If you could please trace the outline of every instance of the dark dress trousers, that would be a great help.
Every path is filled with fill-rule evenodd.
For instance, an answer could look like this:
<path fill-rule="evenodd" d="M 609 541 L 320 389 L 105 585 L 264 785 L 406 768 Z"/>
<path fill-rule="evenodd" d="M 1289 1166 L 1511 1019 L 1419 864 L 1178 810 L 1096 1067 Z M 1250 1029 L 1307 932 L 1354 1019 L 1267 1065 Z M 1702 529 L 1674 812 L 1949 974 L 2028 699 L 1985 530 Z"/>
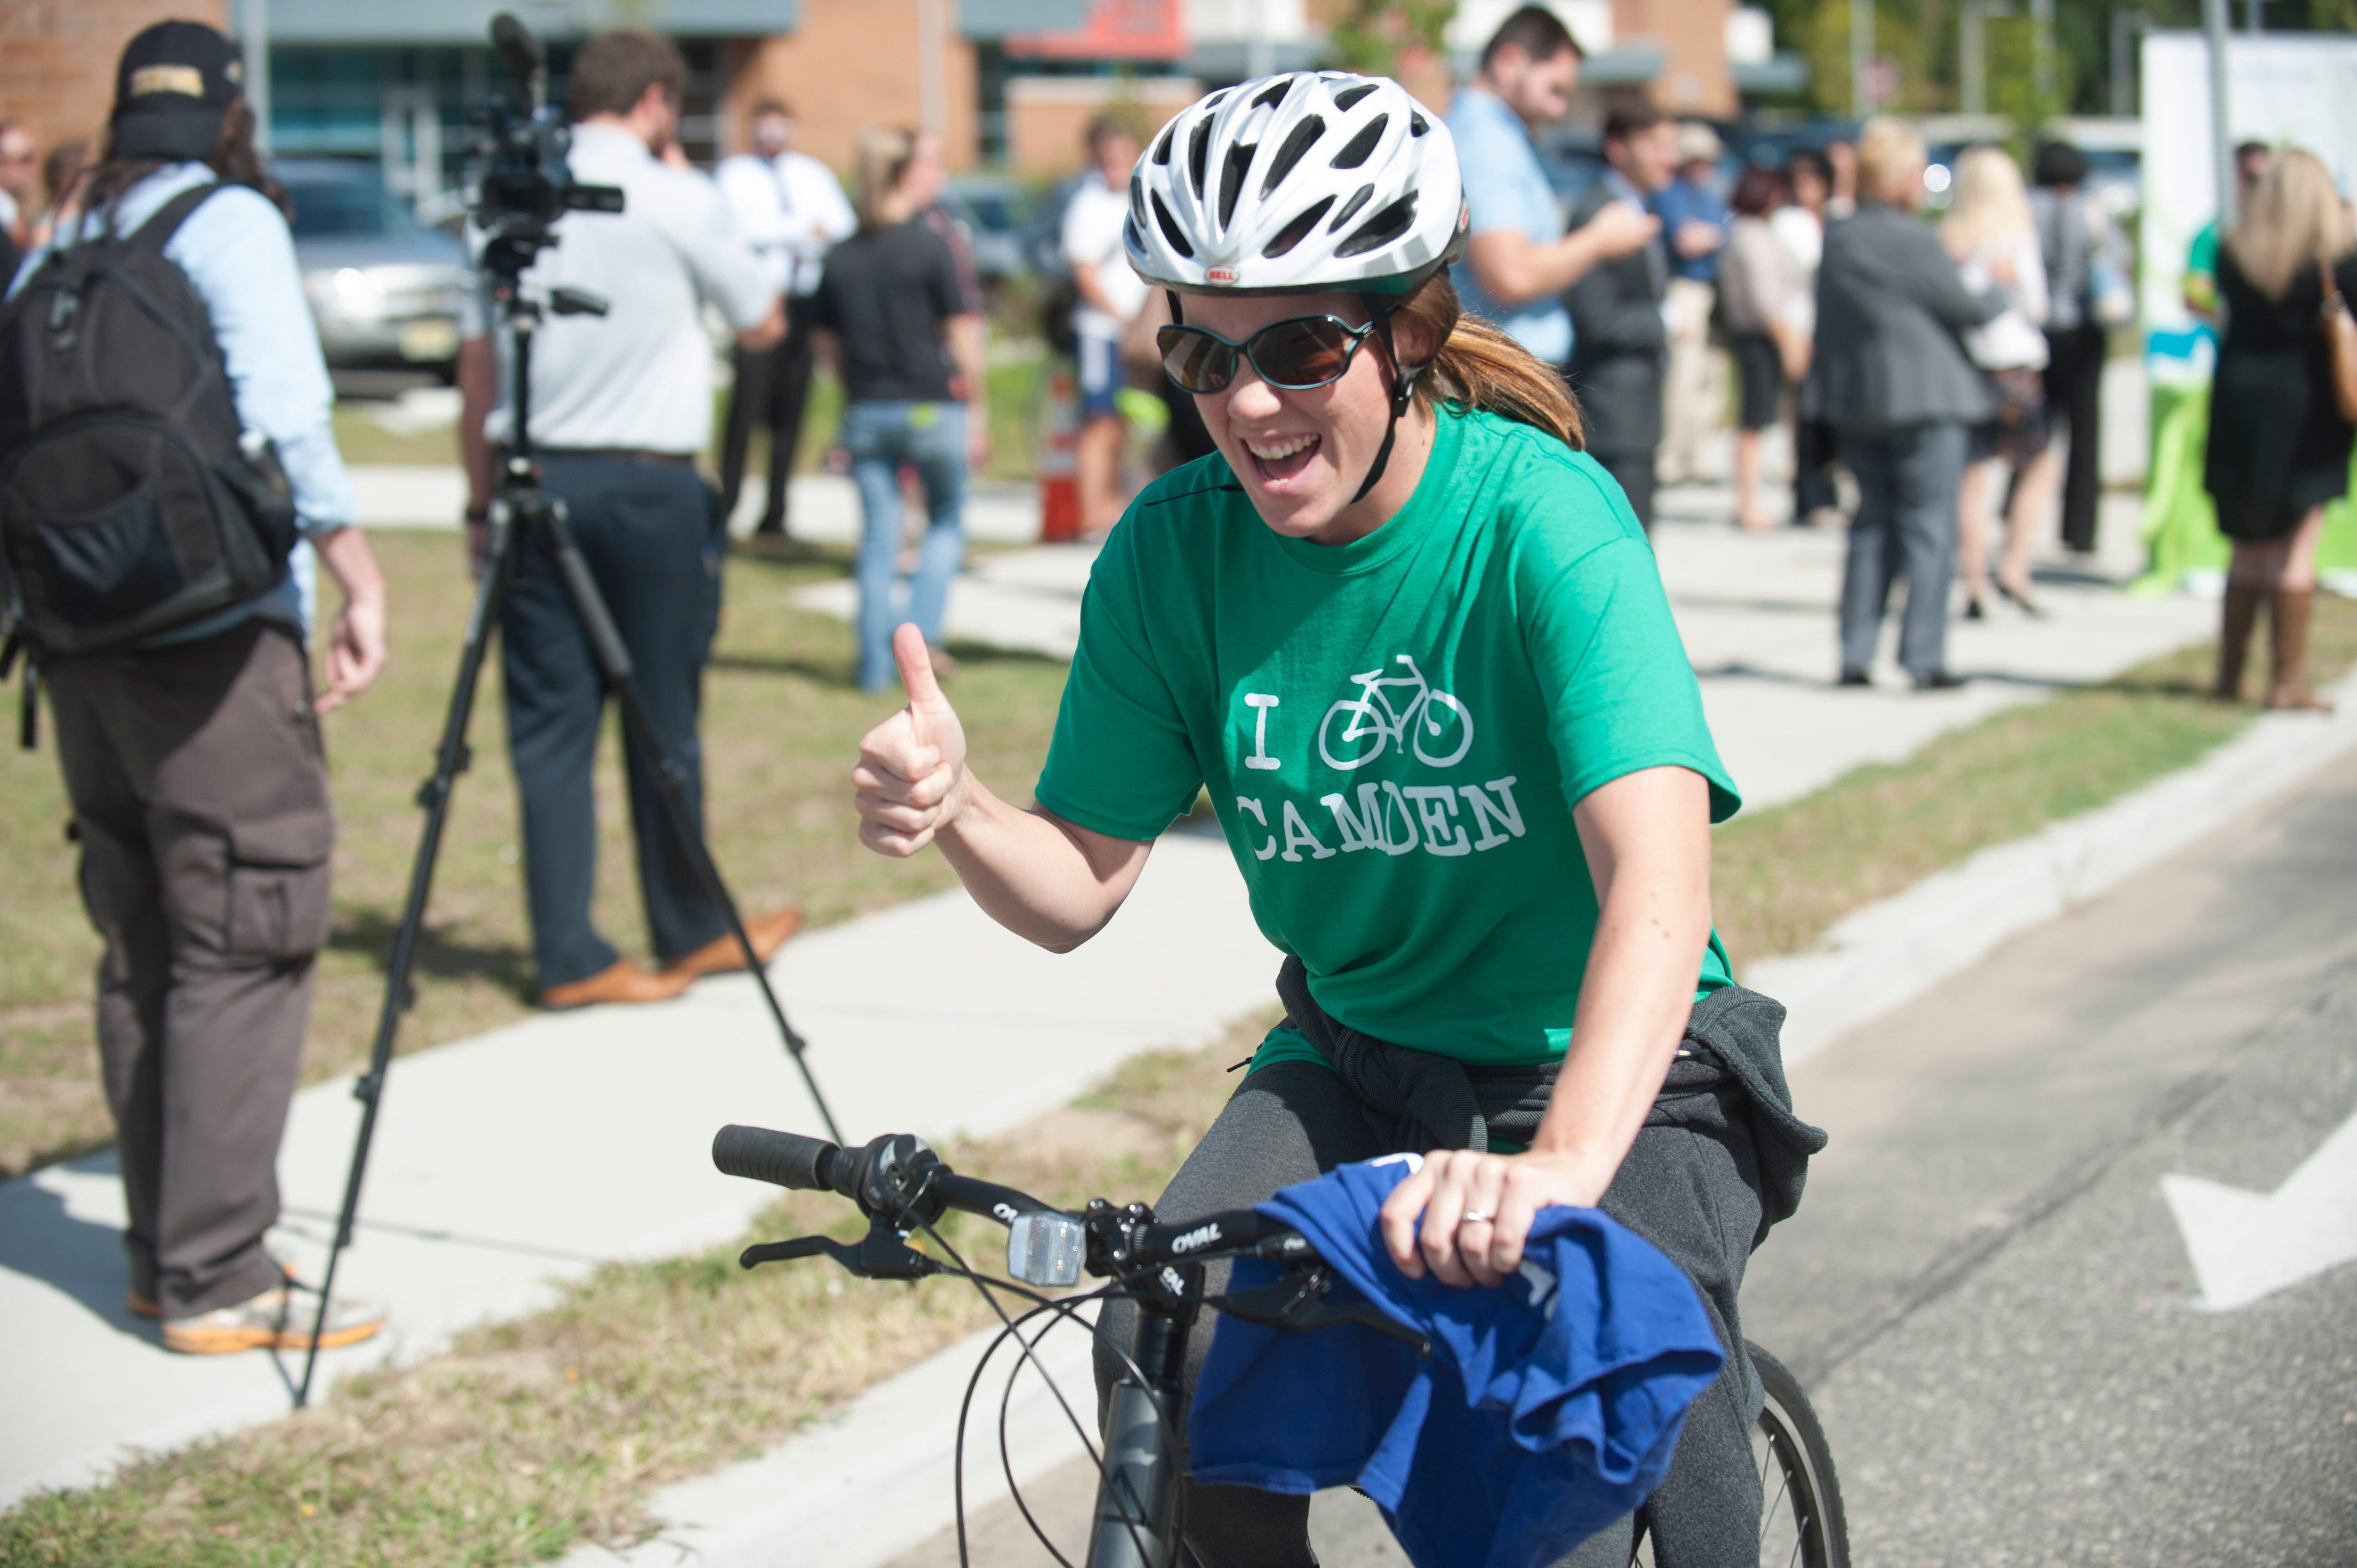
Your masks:
<path fill-rule="evenodd" d="M 545 452 L 542 463 L 545 489 L 565 505 L 585 559 L 634 663 L 633 680 L 659 747 L 674 765 L 692 816 L 702 830 L 702 783 L 698 726 L 702 674 L 718 618 L 723 538 L 715 496 L 686 459 Z M 536 538 L 521 556 L 503 609 L 500 643 L 511 756 L 519 796 L 537 984 L 544 988 L 587 979 L 616 962 L 618 954 L 591 919 L 597 848 L 593 767 L 608 696 L 587 635 L 545 541 Z M 677 835 L 641 750 L 625 743 L 622 751 L 645 914 L 658 960 L 669 963 L 725 933 L 726 917 L 703 888 L 690 848 Z"/>
<path fill-rule="evenodd" d="M 1659 238 L 1641 250 L 1595 266 L 1566 293 L 1576 339 L 1566 373 L 1583 410 L 1587 451 L 1620 482 L 1639 521 L 1651 530 L 1655 454 L 1663 436 L 1663 390 L 1668 336 L 1662 310 L 1669 267 Z M 1568 228 L 1576 232 L 1620 197 L 1601 182 L 1572 211 Z"/>
<path fill-rule="evenodd" d="M 1829 224 L 1818 278 L 1815 355 L 1802 397 L 1803 413 L 1829 424 L 1860 484 L 1860 507 L 1850 529 L 1840 609 L 1841 667 L 1847 673 L 1869 666 L 1892 583 L 1903 569 L 1909 585 L 1899 662 L 1918 679 L 1942 671 L 1964 429 L 1987 419 L 1996 406 L 1992 385 L 1964 353 L 1958 334 L 1994 318 L 2006 306 L 2002 291 L 1970 292 L 1932 230 L 1915 217 L 1878 203 L 1865 203 L 1853 217 Z"/>
<path fill-rule="evenodd" d="M 724 435 L 721 461 L 721 513 L 724 520 L 734 515 L 746 471 L 751 434 L 756 425 L 768 432 L 770 444 L 765 507 L 756 531 L 769 535 L 786 532 L 789 487 L 799 446 L 815 357 L 805 299 L 788 299 L 788 334 L 779 344 L 765 349 L 734 349 L 735 381 Z"/>

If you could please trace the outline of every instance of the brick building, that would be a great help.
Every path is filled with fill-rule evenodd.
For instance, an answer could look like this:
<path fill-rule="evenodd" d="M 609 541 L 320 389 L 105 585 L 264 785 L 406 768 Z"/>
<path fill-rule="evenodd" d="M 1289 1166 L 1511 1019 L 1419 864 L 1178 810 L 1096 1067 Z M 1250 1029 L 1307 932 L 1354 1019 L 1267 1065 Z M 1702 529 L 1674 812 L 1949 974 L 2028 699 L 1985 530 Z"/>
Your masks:
<path fill-rule="evenodd" d="M 0 0 L 0 117 L 27 124 L 44 150 L 65 140 L 102 138 L 113 95 L 114 67 L 124 42 L 148 25 L 177 17 L 204 21 L 226 28 L 229 25 L 227 0 Z"/>
<path fill-rule="evenodd" d="M 1149 131 L 1209 84 L 1322 62 L 1327 34 L 1351 0 L 503 0 L 546 39 L 557 80 L 587 30 L 622 24 L 656 27 L 680 41 L 692 72 L 681 137 L 691 156 L 705 162 L 742 145 L 744 118 L 759 98 L 784 98 L 801 113 L 806 151 L 846 169 L 862 124 L 928 125 L 942 133 L 953 167 L 999 163 L 1033 175 L 1061 174 L 1080 163 L 1079 129 L 1092 113 L 1117 108 Z M 464 170 L 470 106 L 509 81 L 486 37 L 494 0 L 402 0 L 392 5 L 313 0 L 0 0 L 0 116 L 27 121 L 44 143 L 102 133 L 120 46 L 141 27 L 176 14 L 232 28 L 250 13 L 267 14 L 269 137 L 274 154 L 371 160 L 430 217 L 447 214 Z M 1738 34 L 1733 0 L 1550 0 L 1587 49 L 1583 112 L 1592 117 L 1606 91 L 1641 91 L 1670 112 L 1723 119 L 1738 112 L 1741 63 L 1730 66 L 1728 38 Z M 1480 45 L 1518 0 L 1460 0 L 1442 53 L 1405 74 L 1406 84 L 1437 110 L 1473 67 Z"/>

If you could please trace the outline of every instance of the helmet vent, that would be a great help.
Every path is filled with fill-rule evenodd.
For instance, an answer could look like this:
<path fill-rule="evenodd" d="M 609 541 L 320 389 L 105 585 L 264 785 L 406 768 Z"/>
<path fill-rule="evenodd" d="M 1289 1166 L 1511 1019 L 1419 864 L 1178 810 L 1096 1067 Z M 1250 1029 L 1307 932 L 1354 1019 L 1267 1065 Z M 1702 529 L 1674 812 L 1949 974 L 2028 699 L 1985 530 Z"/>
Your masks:
<path fill-rule="evenodd" d="M 1252 100 L 1252 107 L 1274 106 L 1282 102 L 1289 91 L 1292 81 L 1291 77 L 1282 77 Z"/>
<path fill-rule="evenodd" d="M 1322 199 L 1303 212 L 1286 227 L 1262 252 L 1265 259 L 1275 259 L 1286 255 L 1304 239 L 1325 215 L 1332 204 L 1332 197 Z"/>
<path fill-rule="evenodd" d="M 1252 162 L 1259 145 L 1255 144 L 1232 144 L 1225 154 L 1219 203 L 1219 222 L 1223 228 L 1232 221 Z"/>
<path fill-rule="evenodd" d="M 1416 200 L 1415 193 L 1411 192 L 1378 212 L 1336 248 L 1334 254 L 1339 258 L 1348 258 L 1372 252 L 1390 243 L 1405 234 L 1413 224 Z"/>
<path fill-rule="evenodd" d="M 1361 186 L 1349 199 L 1335 216 L 1329 232 L 1338 232 L 1372 198 L 1375 188 L 1371 184 Z"/>
<path fill-rule="evenodd" d="M 1321 117 L 1308 116 L 1298 122 L 1277 149 L 1262 187 L 1261 194 L 1264 199 L 1269 196 L 1323 134 L 1326 124 Z"/>
<path fill-rule="evenodd" d="M 1199 201 L 1205 198 L 1206 180 L 1211 124 L 1209 117 L 1198 121 L 1189 139 L 1188 160 L 1189 181 L 1194 194 Z"/>
<path fill-rule="evenodd" d="M 1332 159 L 1330 166 L 1339 169 L 1356 168 L 1364 164 L 1372 152 L 1388 125 L 1389 114 L 1378 115 L 1354 135 Z"/>
<path fill-rule="evenodd" d="M 1425 118 L 1419 113 L 1412 113 L 1410 124 L 1410 134 L 1417 138 L 1428 134 L 1429 126 Z"/>
<path fill-rule="evenodd" d="M 1175 122 L 1172 126 L 1167 127 L 1155 144 L 1151 161 L 1157 166 L 1167 166 L 1170 161 L 1171 145 L 1175 132 Z"/>
<path fill-rule="evenodd" d="M 1334 95 L 1333 102 L 1337 109 L 1346 113 L 1357 103 L 1377 90 L 1374 83 L 1362 81 L 1345 89 Z"/>
<path fill-rule="evenodd" d="M 1129 204 L 1132 216 L 1142 222 L 1146 214 L 1146 198 L 1143 179 L 1133 174 L 1129 188 Z"/>
<path fill-rule="evenodd" d="M 1174 251 L 1183 257 L 1192 258 L 1194 251 L 1182 228 L 1176 222 L 1157 194 L 1151 194 L 1149 198 L 1155 220 L 1165 238 Z"/>

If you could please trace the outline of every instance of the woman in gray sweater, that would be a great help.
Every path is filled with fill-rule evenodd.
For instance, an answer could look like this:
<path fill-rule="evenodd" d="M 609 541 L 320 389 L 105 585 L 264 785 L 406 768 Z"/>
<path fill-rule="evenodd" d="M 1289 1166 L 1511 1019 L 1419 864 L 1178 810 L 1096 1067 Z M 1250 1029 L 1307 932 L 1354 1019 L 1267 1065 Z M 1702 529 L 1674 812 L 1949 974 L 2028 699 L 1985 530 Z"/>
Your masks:
<path fill-rule="evenodd" d="M 1966 453 L 1966 431 L 1989 417 L 1996 403 L 1988 380 L 1969 360 L 1958 335 L 1995 318 L 2007 306 L 2003 291 L 1969 292 L 1933 231 L 1914 216 L 1922 202 L 1925 154 L 1921 137 L 1896 120 L 1878 118 L 1867 124 L 1857 141 L 1859 205 L 1856 215 L 1829 225 L 1818 279 L 1814 357 L 1803 396 L 1804 412 L 1834 427 L 1842 456 L 1857 479 L 1861 500 L 1851 528 L 1840 606 L 1841 684 L 1866 686 L 1891 584 L 1903 569 L 1909 585 L 1898 659 L 1920 690 L 1957 685 L 1945 662 L 1946 599 L 1953 573 L 1958 485 Z"/>

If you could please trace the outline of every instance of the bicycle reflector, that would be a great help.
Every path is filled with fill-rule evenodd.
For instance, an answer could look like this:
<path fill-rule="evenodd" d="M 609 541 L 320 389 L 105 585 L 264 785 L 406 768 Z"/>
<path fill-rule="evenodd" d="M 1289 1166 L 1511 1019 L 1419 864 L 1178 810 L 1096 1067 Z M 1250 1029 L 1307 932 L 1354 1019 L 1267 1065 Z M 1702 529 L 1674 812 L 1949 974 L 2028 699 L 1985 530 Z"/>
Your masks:
<path fill-rule="evenodd" d="M 1070 1286 L 1079 1282 L 1086 1251 L 1086 1233 L 1082 1222 L 1063 1214 L 1034 1212 L 1020 1214 L 1010 1221 L 1006 1252 L 1006 1269 L 1012 1277 L 1036 1286 Z"/>

